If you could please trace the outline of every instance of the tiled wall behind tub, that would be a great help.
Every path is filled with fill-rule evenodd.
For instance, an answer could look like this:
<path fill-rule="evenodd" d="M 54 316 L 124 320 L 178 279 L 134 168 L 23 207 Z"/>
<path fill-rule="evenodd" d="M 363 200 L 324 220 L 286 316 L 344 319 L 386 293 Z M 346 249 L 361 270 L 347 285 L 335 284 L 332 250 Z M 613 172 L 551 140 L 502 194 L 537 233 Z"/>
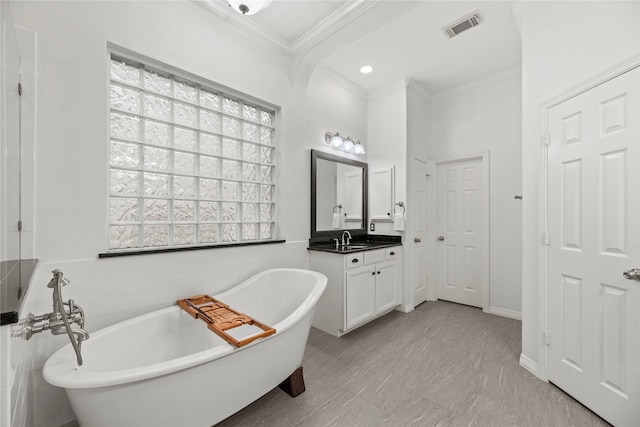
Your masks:
<path fill-rule="evenodd" d="M 35 107 L 36 33 L 3 20 L 0 30 L 2 35 L 0 64 L 2 68 L 1 95 L 1 124 L 0 201 L 2 222 L 0 228 L 1 239 L 0 256 L 2 260 L 34 259 L 35 147 Z M 1 326 L 0 338 L 0 425 L 17 427 L 34 425 L 32 383 L 30 379 L 36 350 L 34 340 L 25 341 L 20 338 L 11 338 L 12 325 Z M 2 18 L 7 19 L 7 3 L 3 1 Z M 19 315 L 30 312 L 26 300 Z M 22 220 L 23 228 L 19 233 L 17 223 Z M 22 87 L 22 96 L 18 92 L 18 81 Z"/>
<path fill-rule="evenodd" d="M 46 287 L 54 269 L 60 269 L 72 283 L 62 288 L 62 296 L 65 301 L 72 299 L 84 309 L 86 318 L 85 328 L 90 333 L 126 319 L 175 304 L 176 300 L 203 293 L 217 294 L 266 269 L 282 267 L 291 268 L 308 268 L 307 241 L 236 247 L 146 255 L 72 261 L 42 262 L 38 266 L 29 296 L 32 309 L 35 314 L 51 311 L 52 290 Z M 69 342 L 65 336 L 54 336 L 46 332 L 34 336 L 31 340 L 37 343 L 32 379 L 34 395 L 36 426 L 61 426 L 73 419 L 71 409 L 63 390 L 47 384 L 42 377 L 42 368 L 50 355 Z"/>
<path fill-rule="evenodd" d="M 28 427 L 37 425 L 35 417 L 35 406 L 36 404 L 35 385 L 32 380 L 32 375 L 35 364 L 37 341 L 33 337 L 29 340 L 25 340 L 20 337 L 12 337 L 10 340 L 10 369 L 12 372 L 12 381 L 10 389 L 11 409 L 11 421 L 10 425 L 13 427 Z M 29 297 L 31 293 L 31 288 L 35 283 L 32 281 L 19 314 L 20 319 L 24 319 L 28 313 L 33 312 L 35 307 Z M 12 331 L 16 325 L 2 326 Z"/>

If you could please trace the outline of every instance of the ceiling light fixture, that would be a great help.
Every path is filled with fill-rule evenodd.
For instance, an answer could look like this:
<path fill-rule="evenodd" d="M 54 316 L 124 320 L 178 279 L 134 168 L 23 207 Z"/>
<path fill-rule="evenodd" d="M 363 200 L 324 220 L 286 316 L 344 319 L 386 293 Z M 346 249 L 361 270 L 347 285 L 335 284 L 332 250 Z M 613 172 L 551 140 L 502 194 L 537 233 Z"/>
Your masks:
<path fill-rule="evenodd" d="M 360 72 L 364 74 L 368 74 L 372 72 L 374 67 L 367 65 L 360 67 Z"/>
<path fill-rule="evenodd" d="M 272 0 L 228 0 L 228 5 L 235 10 L 243 15 L 252 15 L 267 7 L 271 4 Z"/>
<path fill-rule="evenodd" d="M 361 155 L 366 153 L 364 147 L 359 140 L 355 144 L 350 137 L 343 138 L 337 131 L 335 134 L 327 132 L 325 135 L 325 142 L 334 149 L 349 153 Z"/>

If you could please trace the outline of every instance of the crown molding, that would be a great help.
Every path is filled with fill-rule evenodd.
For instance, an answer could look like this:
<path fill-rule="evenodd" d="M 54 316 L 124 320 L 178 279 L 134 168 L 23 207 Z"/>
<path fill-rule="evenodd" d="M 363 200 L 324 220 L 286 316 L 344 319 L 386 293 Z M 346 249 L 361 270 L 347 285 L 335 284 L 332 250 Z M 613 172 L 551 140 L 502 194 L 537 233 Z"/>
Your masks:
<path fill-rule="evenodd" d="M 406 94 L 407 87 L 412 79 L 411 77 L 405 77 L 384 86 L 380 87 L 369 92 L 368 97 L 369 100 L 374 100 L 387 94 L 393 92 L 401 92 Z"/>
<path fill-rule="evenodd" d="M 413 78 L 410 78 L 407 84 L 407 88 L 412 90 L 413 92 L 421 97 L 426 101 L 430 100 L 433 96 L 430 91 L 423 86 L 425 85 L 423 85 Z"/>
<path fill-rule="evenodd" d="M 337 72 L 333 69 L 326 65 L 321 63 L 316 67 L 319 69 L 330 75 L 340 86 L 346 89 L 355 95 L 363 100 L 367 100 L 368 92 L 360 86 L 355 83 Z"/>
<path fill-rule="evenodd" d="M 192 1 L 235 27 L 255 40 L 264 44 L 288 56 L 293 57 L 314 47 L 357 19 L 378 4 L 381 0 L 351 0 L 328 16 L 292 43 L 287 42 L 260 25 L 250 20 L 245 19 L 231 8 L 222 0 L 192 0 Z"/>
<path fill-rule="evenodd" d="M 264 44 L 288 56 L 293 56 L 291 44 L 283 40 L 262 26 L 252 21 L 245 19 L 222 1 L 218 0 L 192 0 L 192 1 L 223 20 L 229 23 L 241 31 L 255 40 Z"/>
<path fill-rule="evenodd" d="M 518 76 L 522 74 L 522 70 L 521 66 L 515 66 L 503 70 L 480 78 L 476 80 L 457 86 L 440 91 L 432 94 L 432 99 L 438 99 L 470 90 L 476 87 L 497 82 L 504 81 L 506 78 Z"/>
<path fill-rule="evenodd" d="M 533 4 L 535 0 L 517 0 L 512 7 L 512 12 L 517 30 L 521 38 L 522 36 L 522 14 Z"/>
<path fill-rule="evenodd" d="M 350 0 L 343 6 L 338 9 L 328 16 L 291 44 L 291 53 L 294 55 L 308 50 L 319 44 L 338 31 L 354 21 L 371 9 L 375 7 L 380 0 Z"/>

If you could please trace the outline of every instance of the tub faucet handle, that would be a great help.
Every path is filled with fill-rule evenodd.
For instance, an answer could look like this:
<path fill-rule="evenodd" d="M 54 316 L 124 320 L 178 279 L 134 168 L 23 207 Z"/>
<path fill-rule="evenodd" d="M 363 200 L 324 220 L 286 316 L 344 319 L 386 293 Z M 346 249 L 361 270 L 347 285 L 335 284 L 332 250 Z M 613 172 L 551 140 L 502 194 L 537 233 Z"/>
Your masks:
<path fill-rule="evenodd" d="M 70 280 L 64 277 L 62 271 L 56 269 L 52 271 L 53 277 L 47 284 L 48 287 L 53 289 L 53 308 L 52 312 L 37 316 L 30 313 L 25 320 L 19 322 L 18 326 L 12 334 L 14 336 L 20 336 L 27 340 L 31 338 L 33 334 L 46 330 L 50 330 L 53 335 L 67 334 L 76 354 L 78 365 L 82 365 L 81 348 L 81 342 L 88 339 L 89 335 L 87 331 L 81 328 L 84 327 L 85 317 L 83 309 L 71 299 L 67 302 L 63 302 L 61 292 L 61 287 L 69 284 Z M 70 325 L 76 323 L 80 328 L 72 329 Z"/>

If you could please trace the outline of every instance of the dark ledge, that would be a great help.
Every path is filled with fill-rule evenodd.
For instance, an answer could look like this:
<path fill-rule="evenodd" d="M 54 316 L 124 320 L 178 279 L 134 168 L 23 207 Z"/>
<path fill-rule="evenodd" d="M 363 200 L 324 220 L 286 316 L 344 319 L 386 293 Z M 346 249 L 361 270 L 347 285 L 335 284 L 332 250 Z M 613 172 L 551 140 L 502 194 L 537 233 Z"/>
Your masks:
<path fill-rule="evenodd" d="M 17 323 L 19 319 L 19 312 L 21 308 L 38 261 L 38 259 L 25 259 L 21 260 L 9 260 L 0 262 L 0 289 L 1 293 L 0 304 L 1 309 L 0 320 L 0 325 L 5 325 Z"/>
<path fill-rule="evenodd" d="M 176 247 L 169 247 L 153 249 L 121 250 L 116 250 L 109 252 L 99 253 L 97 258 L 106 258 L 126 256 L 155 254 L 162 253 L 180 252 L 197 250 L 214 249 L 227 248 L 231 247 L 252 246 L 283 243 L 287 241 L 283 239 L 281 240 L 258 241 L 252 242 L 243 242 L 222 244 L 194 246 Z"/>

